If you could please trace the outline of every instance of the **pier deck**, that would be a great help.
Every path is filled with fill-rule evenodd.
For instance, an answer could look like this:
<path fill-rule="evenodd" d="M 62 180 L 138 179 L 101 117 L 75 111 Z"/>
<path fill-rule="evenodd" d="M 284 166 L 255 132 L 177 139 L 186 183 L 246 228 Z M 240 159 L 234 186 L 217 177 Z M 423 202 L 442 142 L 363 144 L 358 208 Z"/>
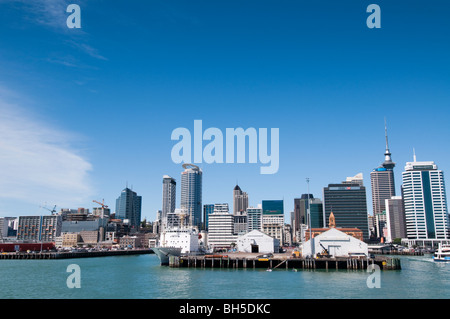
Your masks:
<path fill-rule="evenodd" d="M 231 254 L 220 257 L 218 256 L 213 257 L 199 256 L 182 256 L 180 257 L 170 256 L 169 267 L 182 268 L 180 267 L 197 268 L 250 269 L 262 268 L 269 269 L 302 270 L 327 269 L 367 270 L 368 265 L 374 264 L 379 266 L 381 270 L 401 270 L 400 259 L 384 256 L 377 256 L 374 258 L 355 258 L 347 257 L 325 258 L 311 259 L 313 258 L 296 258 L 288 256 L 276 256 L 269 258 L 258 258 L 257 256 L 245 255 L 235 255 Z"/>

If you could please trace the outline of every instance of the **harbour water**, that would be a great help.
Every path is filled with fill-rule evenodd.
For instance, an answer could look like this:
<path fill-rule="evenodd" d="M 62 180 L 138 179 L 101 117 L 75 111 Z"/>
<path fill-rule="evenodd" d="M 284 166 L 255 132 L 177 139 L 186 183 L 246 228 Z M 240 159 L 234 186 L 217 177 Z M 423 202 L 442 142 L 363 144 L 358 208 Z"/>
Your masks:
<path fill-rule="evenodd" d="M 446 299 L 450 297 L 450 263 L 433 263 L 431 255 L 419 256 L 400 256 L 402 270 L 380 271 L 380 288 L 368 288 L 367 281 L 370 274 L 362 270 L 293 270 L 277 269 L 269 273 L 263 269 L 202 269 L 161 267 L 156 254 L 146 255 L 99 257 L 75 259 L 51 260 L 0 260 L 0 299 L 187 299 L 359 299 Z M 73 273 L 67 269 L 72 263 L 79 266 L 79 275 L 80 288 L 68 288 L 67 279 Z"/>

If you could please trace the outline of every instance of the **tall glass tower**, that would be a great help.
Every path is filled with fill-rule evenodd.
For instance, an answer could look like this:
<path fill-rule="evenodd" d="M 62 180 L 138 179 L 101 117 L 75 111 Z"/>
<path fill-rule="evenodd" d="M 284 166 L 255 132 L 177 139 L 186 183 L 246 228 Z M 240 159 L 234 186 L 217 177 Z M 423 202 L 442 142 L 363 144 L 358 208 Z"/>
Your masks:
<path fill-rule="evenodd" d="M 195 226 L 201 229 L 202 218 L 202 170 L 198 166 L 191 164 L 183 164 L 183 168 L 185 169 L 181 174 L 181 208 L 186 212 L 189 222 L 190 226 Z"/>
<path fill-rule="evenodd" d="M 331 212 L 334 214 L 337 227 L 350 228 L 357 228 L 362 231 L 364 240 L 368 240 L 369 238 L 368 220 L 366 196 L 366 191 L 361 179 L 348 178 L 347 181 L 343 182 L 340 184 L 330 184 L 323 189 L 323 209 L 324 215 L 323 225 L 329 227 L 328 223 Z"/>
<path fill-rule="evenodd" d="M 141 220 L 141 211 L 142 197 L 137 195 L 138 194 L 127 187 L 121 192 L 121 194 L 116 200 L 116 218 L 123 220 L 128 220 L 131 228 L 139 228 Z"/>
<path fill-rule="evenodd" d="M 162 214 L 161 219 L 164 220 L 167 216 L 167 214 L 172 213 L 175 211 L 176 205 L 176 183 L 175 179 L 167 175 L 163 175 L 163 188 L 162 193 L 163 191 L 162 204 Z"/>
<path fill-rule="evenodd" d="M 449 239 L 449 221 L 443 171 L 438 169 L 434 162 L 430 161 L 422 162 L 417 162 L 414 155 L 414 162 L 407 162 L 402 177 L 403 184 L 402 188 L 404 203 L 407 239 Z"/>

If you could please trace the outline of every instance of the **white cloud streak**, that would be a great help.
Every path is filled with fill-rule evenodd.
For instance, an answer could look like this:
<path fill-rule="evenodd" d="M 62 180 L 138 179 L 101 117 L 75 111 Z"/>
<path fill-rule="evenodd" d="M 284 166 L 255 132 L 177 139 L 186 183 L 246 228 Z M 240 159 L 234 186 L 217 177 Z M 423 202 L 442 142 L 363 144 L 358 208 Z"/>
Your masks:
<path fill-rule="evenodd" d="M 46 202 L 63 207 L 85 203 L 92 196 L 93 190 L 89 178 L 89 173 L 92 169 L 92 165 L 84 158 L 70 145 L 71 135 L 63 131 L 50 128 L 44 123 L 28 115 L 25 108 L 7 101 L 1 96 L 4 91 L 0 87 L 0 199 L 4 201 L 10 200 L 39 205 Z"/>

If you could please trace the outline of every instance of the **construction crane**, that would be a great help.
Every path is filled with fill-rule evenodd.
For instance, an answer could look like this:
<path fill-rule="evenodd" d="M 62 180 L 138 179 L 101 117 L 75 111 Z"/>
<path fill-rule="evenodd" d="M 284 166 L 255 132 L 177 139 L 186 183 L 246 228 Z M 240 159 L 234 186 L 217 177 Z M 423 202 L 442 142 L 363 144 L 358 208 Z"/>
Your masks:
<path fill-rule="evenodd" d="M 52 214 L 53 215 L 56 211 L 56 205 L 52 208 L 54 209 L 50 209 L 44 206 L 40 206 L 40 208 L 43 208 L 51 212 Z"/>
<path fill-rule="evenodd" d="M 105 205 L 104 203 L 104 199 L 103 198 L 102 202 L 101 202 L 94 200 L 92 201 L 94 202 L 100 205 L 101 205 L 102 209 L 101 219 L 102 218 L 104 218 L 104 209 L 109 207 L 107 206 L 109 205 Z"/>

